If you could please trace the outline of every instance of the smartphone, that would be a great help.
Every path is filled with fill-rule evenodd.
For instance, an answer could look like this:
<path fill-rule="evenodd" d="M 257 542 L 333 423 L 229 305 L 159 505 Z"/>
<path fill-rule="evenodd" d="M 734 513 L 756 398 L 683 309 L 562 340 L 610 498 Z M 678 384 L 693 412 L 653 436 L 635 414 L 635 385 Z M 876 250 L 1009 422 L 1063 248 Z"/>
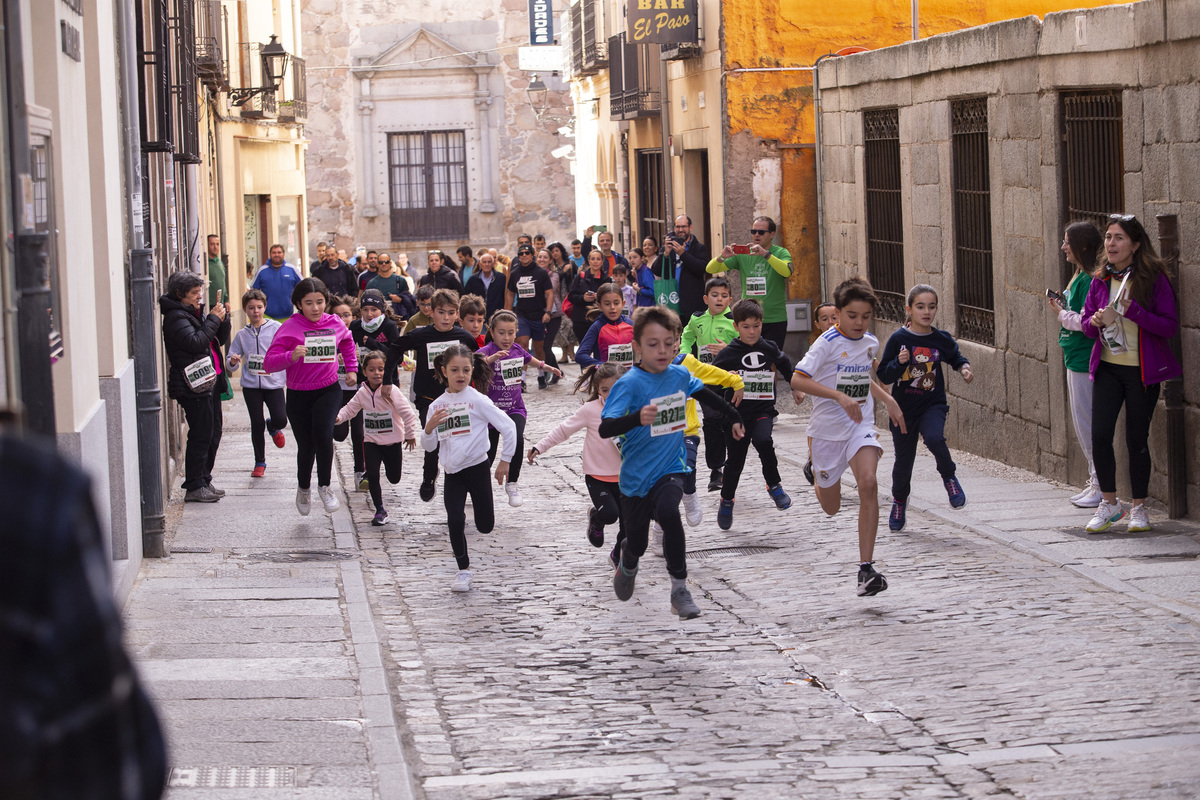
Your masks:
<path fill-rule="evenodd" d="M 1062 295 L 1058 292 L 1051 289 L 1046 289 L 1046 296 L 1051 299 L 1058 301 L 1060 304 L 1064 303 L 1064 299 Z"/>
<path fill-rule="evenodd" d="M 594 233 L 601 233 L 608 231 L 607 225 L 592 225 Z"/>
<path fill-rule="evenodd" d="M 750 254 L 750 245 L 736 245 L 732 245 L 732 250 L 734 254 L 741 255 L 746 254 Z"/>

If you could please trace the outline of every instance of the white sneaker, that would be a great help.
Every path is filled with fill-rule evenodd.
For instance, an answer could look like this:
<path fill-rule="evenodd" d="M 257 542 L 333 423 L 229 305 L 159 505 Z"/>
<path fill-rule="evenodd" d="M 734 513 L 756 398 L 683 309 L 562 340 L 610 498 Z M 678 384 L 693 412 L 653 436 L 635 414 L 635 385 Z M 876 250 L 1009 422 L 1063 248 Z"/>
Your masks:
<path fill-rule="evenodd" d="M 1129 520 L 1127 528 L 1127 532 L 1144 532 L 1152 530 L 1148 517 L 1148 513 L 1143 504 L 1132 505 L 1129 514 Z"/>
<path fill-rule="evenodd" d="M 663 546 L 663 530 L 657 521 L 652 520 L 650 524 L 650 536 L 651 540 L 650 545 L 651 552 L 658 557 L 664 557 Z"/>
<path fill-rule="evenodd" d="M 296 505 L 297 509 L 302 516 L 308 516 L 310 512 L 310 490 L 302 489 L 298 489 L 296 496 Z"/>
<path fill-rule="evenodd" d="M 685 494 L 682 499 L 685 512 L 686 520 L 689 526 L 694 528 L 699 526 L 703 521 L 703 508 L 698 497 L 698 493 Z"/>
<path fill-rule="evenodd" d="M 340 506 L 339 502 L 328 486 L 318 486 L 318 493 L 323 505 L 325 513 L 331 514 L 337 510 Z"/>
<path fill-rule="evenodd" d="M 1089 483 L 1081 492 L 1069 499 L 1074 506 L 1082 508 L 1096 508 L 1103 499 L 1103 494 L 1098 488 Z"/>
<path fill-rule="evenodd" d="M 457 574 L 451 586 L 451 591 L 462 593 L 469 592 L 471 588 L 472 572 L 468 570 L 460 570 Z"/>
<path fill-rule="evenodd" d="M 1108 530 L 1112 524 L 1124 518 L 1127 513 L 1118 498 L 1113 506 L 1101 500 L 1092 519 L 1084 530 L 1089 533 L 1098 533 Z"/>
<path fill-rule="evenodd" d="M 518 486 L 516 484 L 506 481 L 505 488 L 508 498 L 509 505 L 513 507 L 519 507 L 523 505 L 523 500 L 520 494 Z"/>

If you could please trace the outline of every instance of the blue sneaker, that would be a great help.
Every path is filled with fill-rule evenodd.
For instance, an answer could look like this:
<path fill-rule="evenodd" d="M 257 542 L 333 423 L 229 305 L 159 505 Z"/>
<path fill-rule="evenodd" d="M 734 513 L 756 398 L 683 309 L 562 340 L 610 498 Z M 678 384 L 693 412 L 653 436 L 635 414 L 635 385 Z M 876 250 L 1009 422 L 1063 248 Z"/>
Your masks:
<path fill-rule="evenodd" d="M 722 498 L 720 502 L 719 509 L 717 515 L 717 523 L 720 529 L 725 530 L 730 530 L 732 523 L 734 501 Z"/>
<path fill-rule="evenodd" d="M 894 499 L 891 511 L 889 517 L 889 527 L 891 531 L 896 532 L 902 531 L 906 524 L 906 509 L 907 501 Z"/>
<path fill-rule="evenodd" d="M 784 510 L 790 507 L 792 503 L 791 499 L 783 489 L 781 484 L 777 484 L 772 487 L 768 487 L 768 492 L 776 504 L 777 509 Z"/>
<path fill-rule="evenodd" d="M 944 478 L 944 485 L 948 494 L 950 504 L 952 508 L 961 508 L 966 504 L 967 498 L 959 482 L 956 477 Z"/>

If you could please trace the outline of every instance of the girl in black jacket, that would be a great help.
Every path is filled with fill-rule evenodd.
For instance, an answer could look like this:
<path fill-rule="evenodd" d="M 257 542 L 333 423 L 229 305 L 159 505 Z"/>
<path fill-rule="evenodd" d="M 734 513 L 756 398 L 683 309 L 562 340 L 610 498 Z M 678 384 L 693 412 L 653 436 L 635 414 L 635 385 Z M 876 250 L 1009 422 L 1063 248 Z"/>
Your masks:
<path fill-rule="evenodd" d="M 577 340 L 581 343 L 591 324 L 587 317 L 588 310 L 595 306 L 597 290 L 608 281 L 608 269 L 602 253 L 598 249 L 590 251 L 584 268 L 579 273 L 571 285 L 568 298 L 572 305 L 571 314 L 571 321 Z"/>

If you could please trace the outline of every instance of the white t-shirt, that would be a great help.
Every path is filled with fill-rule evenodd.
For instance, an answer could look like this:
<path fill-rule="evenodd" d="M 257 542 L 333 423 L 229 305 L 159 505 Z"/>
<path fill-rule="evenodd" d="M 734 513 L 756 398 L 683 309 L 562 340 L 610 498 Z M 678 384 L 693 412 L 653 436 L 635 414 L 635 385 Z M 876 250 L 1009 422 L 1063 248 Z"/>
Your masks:
<path fill-rule="evenodd" d="M 823 385 L 837 389 L 860 401 L 864 421 L 874 420 L 874 402 L 870 393 L 871 379 L 875 358 L 879 351 L 879 342 L 873 334 L 866 333 L 859 339 L 847 338 L 835 325 L 818 338 L 797 366 L 795 371 L 813 379 Z M 855 433 L 857 426 L 836 400 L 814 397 L 812 412 L 806 434 L 815 439 L 838 441 L 849 440 Z"/>

